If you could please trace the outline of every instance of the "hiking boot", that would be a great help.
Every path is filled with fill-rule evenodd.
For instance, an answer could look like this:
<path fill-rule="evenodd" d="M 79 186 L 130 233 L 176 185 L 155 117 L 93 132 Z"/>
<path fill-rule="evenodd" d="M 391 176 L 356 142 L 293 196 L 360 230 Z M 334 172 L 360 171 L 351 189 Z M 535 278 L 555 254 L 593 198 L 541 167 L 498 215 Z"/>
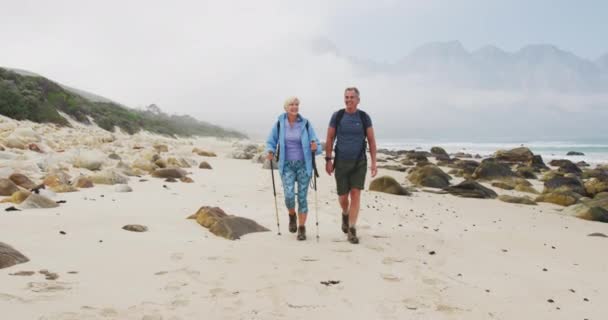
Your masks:
<path fill-rule="evenodd" d="M 356 230 L 354 227 L 350 227 L 348 230 L 348 236 L 347 234 L 348 240 L 349 242 L 353 244 L 358 244 L 359 242 L 359 240 L 356 234 Z"/>
<path fill-rule="evenodd" d="M 302 241 L 302 240 L 306 240 L 306 231 L 305 226 L 300 226 L 299 225 L 298 230 L 297 240 Z"/>
<path fill-rule="evenodd" d="M 346 215 L 342 214 L 342 230 L 344 234 L 348 233 L 349 225 L 349 218 L 348 214 Z"/>
<path fill-rule="evenodd" d="M 296 215 L 294 214 L 289 214 L 289 232 L 294 233 L 297 231 L 297 222 Z"/>

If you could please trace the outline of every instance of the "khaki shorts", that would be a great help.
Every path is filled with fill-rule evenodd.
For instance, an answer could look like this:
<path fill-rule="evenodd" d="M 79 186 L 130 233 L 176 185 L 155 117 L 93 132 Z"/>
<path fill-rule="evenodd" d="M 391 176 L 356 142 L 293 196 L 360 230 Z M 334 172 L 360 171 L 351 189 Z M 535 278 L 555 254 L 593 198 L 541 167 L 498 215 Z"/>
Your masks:
<path fill-rule="evenodd" d="M 367 160 L 362 160 L 358 161 L 352 160 L 337 160 L 335 167 L 335 176 L 338 195 L 344 195 L 350 192 L 350 190 L 354 188 L 364 190 L 367 167 Z"/>

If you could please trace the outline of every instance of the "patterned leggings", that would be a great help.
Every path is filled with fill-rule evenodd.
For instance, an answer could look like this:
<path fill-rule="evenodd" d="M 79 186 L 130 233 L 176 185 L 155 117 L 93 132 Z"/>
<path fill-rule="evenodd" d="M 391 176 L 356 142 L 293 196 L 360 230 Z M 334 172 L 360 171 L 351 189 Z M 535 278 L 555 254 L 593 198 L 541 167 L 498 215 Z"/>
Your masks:
<path fill-rule="evenodd" d="M 282 176 L 281 175 L 285 198 L 285 203 L 288 209 L 295 209 L 295 199 L 296 195 L 295 188 L 296 180 L 298 185 L 297 189 L 298 207 L 298 213 L 308 213 L 307 198 L 307 193 L 310 180 L 311 177 L 307 175 L 305 164 L 305 162 L 301 160 L 295 161 L 286 161 Z"/>

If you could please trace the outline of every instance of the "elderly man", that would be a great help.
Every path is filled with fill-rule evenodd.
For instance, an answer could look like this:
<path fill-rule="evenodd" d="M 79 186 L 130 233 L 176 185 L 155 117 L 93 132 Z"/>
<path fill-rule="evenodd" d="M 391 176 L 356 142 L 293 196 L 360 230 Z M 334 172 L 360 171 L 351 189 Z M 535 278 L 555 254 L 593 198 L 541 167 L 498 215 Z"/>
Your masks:
<path fill-rule="evenodd" d="M 369 143 L 371 163 L 371 176 L 375 177 L 377 173 L 376 156 L 376 143 L 371 119 L 367 113 L 358 109 L 360 99 L 359 90 L 355 87 L 345 88 L 344 96 L 345 108 L 333 113 L 327 133 L 326 146 L 326 171 L 330 176 L 335 170 L 335 176 L 340 205 L 342 209 L 342 231 L 347 234 L 349 242 L 355 244 L 359 243 L 356 231 L 356 224 L 360 207 L 360 200 L 361 192 L 364 188 L 367 169 L 366 144 Z M 336 140 L 335 157 L 331 157 L 335 138 Z"/>

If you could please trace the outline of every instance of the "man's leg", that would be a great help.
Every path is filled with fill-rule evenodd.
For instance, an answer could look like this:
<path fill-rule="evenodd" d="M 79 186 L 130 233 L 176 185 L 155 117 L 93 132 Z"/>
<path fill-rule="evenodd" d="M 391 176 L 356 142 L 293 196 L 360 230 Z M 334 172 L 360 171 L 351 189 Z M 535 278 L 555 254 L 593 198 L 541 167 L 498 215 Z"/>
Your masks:
<path fill-rule="evenodd" d="M 350 206 L 348 211 L 349 219 L 349 226 L 354 227 L 356 226 L 356 224 L 359 212 L 360 206 L 361 194 L 361 190 L 356 188 L 352 188 L 349 193 L 350 197 Z"/>

